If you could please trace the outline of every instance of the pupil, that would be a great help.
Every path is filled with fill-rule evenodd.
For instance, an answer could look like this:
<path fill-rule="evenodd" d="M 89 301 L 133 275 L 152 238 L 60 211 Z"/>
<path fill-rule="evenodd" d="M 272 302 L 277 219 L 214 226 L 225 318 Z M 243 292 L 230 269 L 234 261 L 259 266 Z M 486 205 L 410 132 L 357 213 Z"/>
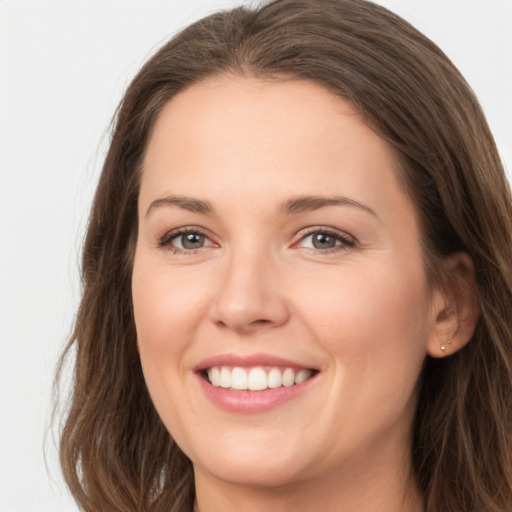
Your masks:
<path fill-rule="evenodd" d="M 204 235 L 197 233 L 187 233 L 182 238 L 182 242 L 183 248 L 188 249 L 194 249 L 202 247 L 204 240 Z"/>
<path fill-rule="evenodd" d="M 329 235 L 322 233 L 318 233 L 320 234 L 315 234 L 313 238 L 313 243 L 314 247 L 320 249 L 331 248 L 335 247 L 336 242 L 335 238 Z"/>

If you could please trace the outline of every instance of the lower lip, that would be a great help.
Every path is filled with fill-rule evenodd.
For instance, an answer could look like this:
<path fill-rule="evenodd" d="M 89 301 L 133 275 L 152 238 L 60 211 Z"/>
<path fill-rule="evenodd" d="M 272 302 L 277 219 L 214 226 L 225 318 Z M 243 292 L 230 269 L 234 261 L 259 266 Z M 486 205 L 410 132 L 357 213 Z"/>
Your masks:
<path fill-rule="evenodd" d="M 197 374 L 201 388 L 207 397 L 216 405 L 221 408 L 230 412 L 249 413 L 255 413 L 267 411 L 277 407 L 282 404 L 297 397 L 306 390 L 316 377 L 314 376 L 302 383 L 287 387 L 282 386 L 278 388 L 262 390 L 263 391 L 234 390 L 213 386 L 201 375 Z"/>

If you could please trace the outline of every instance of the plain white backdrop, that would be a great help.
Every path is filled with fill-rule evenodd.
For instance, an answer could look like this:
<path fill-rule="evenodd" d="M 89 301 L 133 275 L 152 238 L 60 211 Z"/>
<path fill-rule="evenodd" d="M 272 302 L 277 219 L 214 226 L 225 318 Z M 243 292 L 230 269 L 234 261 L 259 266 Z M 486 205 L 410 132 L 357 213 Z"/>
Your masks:
<path fill-rule="evenodd" d="M 56 451 L 49 431 L 46 468 L 44 454 L 44 437 L 50 419 L 52 382 L 57 358 L 69 334 L 80 293 L 79 254 L 87 219 L 88 211 L 108 141 L 108 125 L 126 86 L 144 61 L 175 31 L 216 9 L 238 5 L 239 1 L 213 0 L 0 0 L 0 512 L 73 512 L 77 510 L 67 492 L 59 472 Z M 480 98 L 510 177 L 512 170 L 512 0 L 381 0 L 377 1 L 406 18 L 435 41 L 457 65 Z"/>

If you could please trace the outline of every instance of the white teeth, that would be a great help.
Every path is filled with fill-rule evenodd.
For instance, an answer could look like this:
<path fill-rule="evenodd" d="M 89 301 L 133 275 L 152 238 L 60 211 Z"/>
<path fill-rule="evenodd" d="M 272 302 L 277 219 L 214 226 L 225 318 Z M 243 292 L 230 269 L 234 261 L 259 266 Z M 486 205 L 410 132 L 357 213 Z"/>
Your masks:
<path fill-rule="evenodd" d="M 289 387 L 295 384 L 299 384 L 307 380 L 313 375 L 313 371 L 308 369 L 301 369 L 297 371 L 291 368 L 280 369 L 276 367 L 271 368 L 267 373 L 263 367 L 255 367 L 250 369 L 245 369 L 241 367 L 216 367 L 208 368 L 207 373 L 208 379 L 213 386 L 229 389 L 258 391 L 268 389 L 274 389 L 282 386 Z"/>
<path fill-rule="evenodd" d="M 287 368 L 284 372 L 282 376 L 282 380 L 283 386 L 288 387 L 292 386 L 295 382 L 295 373 L 293 369 L 289 368 Z"/>
<path fill-rule="evenodd" d="M 231 388 L 239 390 L 246 390 L 248 387 L 248 380 L 247 373 L 243 369 L 239 367 L 234 367 L 231 376 Z"/>
<path fill-rule="evenodd" d="M 220 374 L 220 387 L 226 388 L 230 388 L 231 386 L 231 371 L 227 368 L 222 368 Z"/>
<path fill-rule="evenodd" d="M 212 385 L 217 387 L 220 386 L 220 372 L 218 368 L 219 367 L 214 367 L 208 370 L 208 377 Z"/>
<path fill-rule="evenodd" d="M 278 368 L 272 368 L 269 373 L 267 378 L 268 382 L 268 387 L 274 389 L 282 386 L 282 378 L 281 373 Z"/>
<path fill-rule="evenodd" d="M 312 373 L 312 371 L 307 369 L 301 369 L 303 370 L 299 370 L 295 376 L 295 384 L 299 384 L 305 381 L 311 377 Z"/>
<path fill-rule="evenodd" d="M 249 374 L 248 381 L 248 389 L 254 391 L 263 390 L 267 388 L 267 376 L 265 371 L 261 368 L 256 367 L 251 369 Z"/>

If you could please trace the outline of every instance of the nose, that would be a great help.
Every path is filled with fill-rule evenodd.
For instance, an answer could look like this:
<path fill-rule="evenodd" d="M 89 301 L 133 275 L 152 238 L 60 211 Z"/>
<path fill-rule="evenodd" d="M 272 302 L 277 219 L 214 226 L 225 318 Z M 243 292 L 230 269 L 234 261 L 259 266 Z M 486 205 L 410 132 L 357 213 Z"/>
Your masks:
<path fill-rule="evenodd" d="M 211 319 L 218 325 L 233 330 L 240 334 L 246 334 L 283 325 L 289 319 L 289 310 L 284 291 L 280 285 L 278 264 L 269 256 L 262 253 L 256 254 L 252 251 L 246 251 L 233 256 L 225 263 L 225 267 L 219 277 L 219 283 L 216 296 L 212 302 Z"/>

